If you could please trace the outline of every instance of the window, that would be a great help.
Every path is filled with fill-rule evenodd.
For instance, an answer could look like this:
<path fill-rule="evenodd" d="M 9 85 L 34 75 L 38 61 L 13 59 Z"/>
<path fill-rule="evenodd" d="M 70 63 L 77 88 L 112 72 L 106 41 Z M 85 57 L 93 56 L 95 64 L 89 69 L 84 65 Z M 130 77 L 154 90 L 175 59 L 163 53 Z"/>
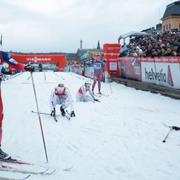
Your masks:
<path fill-rule="evenodd" d="M 163 27 L 163 31 L 165 32 L 165 24 Z M 179 25 L 180 25 L 180 24 L 179 23 Z"/>
<path fill-rule="evenodd" d="M 171 30 L 171 24 L 169 24 L 169 30 Z"/>

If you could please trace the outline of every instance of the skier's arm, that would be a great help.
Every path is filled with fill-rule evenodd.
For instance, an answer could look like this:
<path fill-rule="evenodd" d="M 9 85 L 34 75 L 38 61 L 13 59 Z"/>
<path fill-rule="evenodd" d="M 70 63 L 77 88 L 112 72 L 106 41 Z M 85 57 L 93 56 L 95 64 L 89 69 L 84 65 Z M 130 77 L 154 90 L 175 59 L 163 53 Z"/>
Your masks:
<path fill-rule="evenodd" d="M 86 90 L 85 86 L 81 86 L 82 94 L 84 97 L 86 94 Z"/>
<path fill-rule="evenodd" d="M 19 63 L 13 59 L 9 53 L 2 51 L 1 54 L 2 58 L 4 63 L 6 63 L 11 66 L 10 70 L 12 68 L 16 70 L 17 71 L 13 73 L 16 73 L 22 71 L 24 71 L 24 65 Z"/>
<path fill-rule="evenodd" d="M 53 100 L 55 95 L 55 93 L 56 92 L 52 91 L 50 97 L 50 98 L 49 104 L 51 109 L 52 111 L 55 107 Z"/>
<path fill-rule="evenodd" d="M 71 111 L 74 111 L 73 102 L 73 101 L 72 97 L 68 88 L 67 87 L 65 91 L 67 95 L 67 97 L 70 103 Z"/>

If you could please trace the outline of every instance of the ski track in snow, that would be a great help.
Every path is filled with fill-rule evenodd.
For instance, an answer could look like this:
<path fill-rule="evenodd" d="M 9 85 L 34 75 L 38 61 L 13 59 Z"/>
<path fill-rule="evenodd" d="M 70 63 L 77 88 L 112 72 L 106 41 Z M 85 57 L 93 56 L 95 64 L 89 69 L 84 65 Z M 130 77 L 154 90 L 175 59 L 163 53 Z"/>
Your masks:
<path fill-rule="evenodd" d="M 133 89 L 111 82 L 112 94 L 110 88 L 109 83 L 102 83 L 102 90 L 104 94 L 109 95 L 99 97 L 101 103 L 84 103 L 75 101 L 75 96 L 78 89 L 85 81 L 87 78 L 81 76 L 73 73 L 64 72 L 51 72 L 41 73 L 35 72 L 33 74 L 40 112 L 45 112 L 50 113 L 49 102 L 50 93 L 56 85 L 62 82 L 69 88 L 73 98 L 76 116 L 69 121 L 65 117 L 57 116 L 58 121 L 57 123 L 49 116 L 41 115 L 41 119 L 43 126 L 50 166 L 56 168 L 56 172 L 50 176 L 33 176 L 28 179 L 33 180 L 42 180 L 40 179 L 57 180 L 61 179 L 68 180 L 76 179 L 81 180 L 141 180 L 180 180 L 180 175 L 179 170 L 180 166 L 179 145 L 180 133 L 177 131 L 171 133 L 166 143 L 162 143 L 163 138 L 165 137 L 169 129 L 161 124 L 163 122 L 169 125 L 180 125 L 179 120 L 179 114 L 180 105 L 179 101 L 167 97 Z M 4 120 L 3 149 L 8 152 L 13 156 L 30 162 L 41 163 L 45 162 L 45 157 L 39 125 L 39 120 L 37 114 L 32 113 L 31 110 L 37 111 L 32 86 L 32 82 L 29 73 L 25 73 L 2 83 L 2 90 L 4 105 Z M 59 114 L 59 107 L 57 107 L 57 114 Z"/>

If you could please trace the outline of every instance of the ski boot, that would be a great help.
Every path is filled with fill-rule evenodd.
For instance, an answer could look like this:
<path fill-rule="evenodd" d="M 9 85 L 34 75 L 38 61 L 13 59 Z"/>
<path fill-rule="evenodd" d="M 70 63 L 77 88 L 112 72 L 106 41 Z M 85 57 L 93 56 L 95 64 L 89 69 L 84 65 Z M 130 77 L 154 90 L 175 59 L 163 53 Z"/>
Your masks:
<path fill-rule="evenodd" d="M 65 111 L 62 107 L 61 105 L 60 109 L 62 117 L 63 116 L 65 116 Z"/>
<path fill-rule="evenodd" d="M 0 159 L 2 159 L 6 160 L 11 158 L 10 155 L 9 155 L 3 151 L 2 150 L 0 147 Z"/>

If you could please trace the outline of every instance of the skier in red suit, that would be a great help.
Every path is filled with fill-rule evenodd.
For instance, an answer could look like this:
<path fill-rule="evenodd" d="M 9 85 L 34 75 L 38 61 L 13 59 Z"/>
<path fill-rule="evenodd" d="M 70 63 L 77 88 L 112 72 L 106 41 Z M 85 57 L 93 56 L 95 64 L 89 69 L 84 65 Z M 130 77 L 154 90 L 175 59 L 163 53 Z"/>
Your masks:
<path fill-rule="evenodd" d="M 17 73 L 21 71 L 27 70 L 28 71 L 33 71 L 33 70 L 32 66 L 25 66 L 21 64 L 19 64 L 12 58 L 11 57 L 8 53 L 1 51 L 0 52 L 0 159 L 8 159 L 11 157 L 1 149 L 2 139 L 2 134 L 3 116 L 3 104 L 1 94 L 1 83 L 6 75 L 9 75 Z M 12 70 L 13 68 L 14 70 Z M 13 71 L 15 70 L 15 72 Z"/>

